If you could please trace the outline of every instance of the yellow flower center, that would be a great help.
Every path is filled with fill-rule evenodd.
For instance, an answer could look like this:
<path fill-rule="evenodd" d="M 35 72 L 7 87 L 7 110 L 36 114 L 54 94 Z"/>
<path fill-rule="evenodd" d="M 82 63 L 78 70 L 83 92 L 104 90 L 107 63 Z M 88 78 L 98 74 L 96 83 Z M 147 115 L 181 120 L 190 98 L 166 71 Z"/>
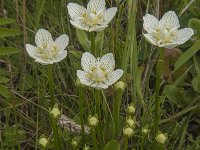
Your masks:
<path fill-rule="evenodd" d="M 103 16 L 102 12 L 96 13 L 98 12 L 92 11 L 89 11 L 85 12 L 83 15 L 82 13 L 82 17 L 81 21 L 82 23 L 87 25 L 90 26 L 100 25 L 103 21 L 104 19 L 103 20 Z"/>

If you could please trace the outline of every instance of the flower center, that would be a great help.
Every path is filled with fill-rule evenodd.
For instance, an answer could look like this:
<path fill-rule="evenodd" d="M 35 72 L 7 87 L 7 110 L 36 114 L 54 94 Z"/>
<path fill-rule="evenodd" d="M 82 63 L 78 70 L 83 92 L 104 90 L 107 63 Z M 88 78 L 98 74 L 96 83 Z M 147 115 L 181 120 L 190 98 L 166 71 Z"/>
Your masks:
<path fill-rule="evenodd" d="M 83 14 L 82 15 L 82 20 L 81 18 L 82 23 L 83 23 L 89 26 L 99 25 L 103 22 L 104 18 L 103 20 L 103 16 L 102 12 L 95 13 L 97 12 L 94 11 L 88 11 Z"/>
<path fill-rule="evenodd" d="M 42 59 L 48 60 L 52 60 L 56 58 L 59 52 L 59 51 L 58 47 L 56 43 L 54 43 L 50 45 L 45 46 L 47 47 L 39 48 L 38 46 L 37 51 L 37 57 L 41 58 Z"/>

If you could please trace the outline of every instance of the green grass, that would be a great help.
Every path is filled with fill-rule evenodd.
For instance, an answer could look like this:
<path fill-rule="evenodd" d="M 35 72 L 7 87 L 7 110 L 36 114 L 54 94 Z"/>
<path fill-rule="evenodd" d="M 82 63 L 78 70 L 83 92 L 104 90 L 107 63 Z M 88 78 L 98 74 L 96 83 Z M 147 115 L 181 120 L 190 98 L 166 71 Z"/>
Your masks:
<path fill-rule="evenodd" d="M 90 44 L 90 39 L 95 36 L 75 29 L 69 22 L 69 17 L 66 6 L 69 2 L 73 2 L 86 6 L 87 0 L 25 0 L 2 0 L 0 3 L 0 14 L 1 18 L 11 18 L 12 20 L 0 19 L 0 113 L 0 149 L 4 150 L 17 149 L 22 150 L 42 149 L 38 142 L 39 138 L 44 134 L 50 141 L 47 149 L 55 149 L 55 141 L 52 133 L 55 128 L 55 122 L 53 126 L 49 120 L 49 108 L 54 105 L 51 102 L 51 94 L 54 93 L 54 98 L 60 109 L 62 114 L 70 118 L 80 126 L 80 130 L 84 128 L 83 124 L 88 126 L 88 116 L 98 114 L 100 115 L 98 127 L 91 129 L 92 134 L 87 135 L 83 130 L 78 133 L 78 127 L 72 126 L 68 127 L 76 133 L 71 133 L 69 130 L 58 125 L 58 130 L 60 144 L 63 150 L 83 149 L 86 143 L 92 150 L 95 147 L 105 150 L 116 150 L 120 147 L 123 150 L 127 149 L 148 150 L 163 149 L 176 150 L 196 150 L 200 148 L 200 118 L 199 114 L 200 106 L 200 68 L 200 56 L 199 52 L 200 48 L 199 42 L 200 36 L 199 20 L 200 8 L 200 1 L 197 0 L 190 4 L 188 0 L 178 0 L 174 1 L 168 0 L 159 0 L 155 1 L 151 0 L 120 0 L 112 1 L 106 0 L 107 7 L 118 6 L 117 14 L 109 25 L 104 31 L 97 34 L 96 43 Z M 161 83 L 156 85 L 157 73 L 157 69 L 156 65 L 159 58 L 159 52 L 157 47 L 153 46 L 146 41 L 143 35 L 144 31 L 142 27 L 143 21 L 142 17 L 147 13 L 149 13 L 160 17 L 169 10 L 174 10 L 178 15 L 180 20 L 181 28 L 189 26 L 194 29 L 195 35 L 187 42 L 168 53 L 164 49 L 164 56 L 161 73 Z M 113 53 L 116 61 L 116 68 L 120 68 L 124 70 L 124 74 L 121 79 L 126 85 L 125 90 L 121 93 L 115 89 L 114 85 L 105 90 L 99 91 L 77 84 L 76 70 L 81 69 L 80 63 L 80 59 L 84 51 L 91 51 L 97 55 L 101 56 L 109 52 Z M 28 43 L 34 44 L 34 38 L 35 34 L 39 28 L 46 28 L 55 38 L 64 33 L 69 36 L 68 55 L 63 61 L 53 65 L 53 83 L 54 91 L 50 93 L 49 88 L 49 79 L 47 67 L 34 62 L 32 58 L 28 56 L 24 46 Z M 134 133 L 132 137 L 128 138 L 123 135 L 123 129 L 126 125 L 126 120 L 129 116 L 126 110 L 132 102 L 137 111 L 132 116 L 135 120 Z M 167 142 L 163 145 L 155 142 L 155 138 L 157 130 L 168 134 Z M 159 117 L 155 128 L 155 94 L 159 100 Z M 142 132 L 143 127 L 148 128 L 148 132 L 145 136 Z M 119 110 L 119 116 L 115 115 L 119 108 L 115 108 L 121 103 Z M 3 47 L 9 47 L 10 51 L 7 53 Z M 74 147 L 74 141 L 78 143 Z M 92 50 L 88 49 L 92 46 Z"/>

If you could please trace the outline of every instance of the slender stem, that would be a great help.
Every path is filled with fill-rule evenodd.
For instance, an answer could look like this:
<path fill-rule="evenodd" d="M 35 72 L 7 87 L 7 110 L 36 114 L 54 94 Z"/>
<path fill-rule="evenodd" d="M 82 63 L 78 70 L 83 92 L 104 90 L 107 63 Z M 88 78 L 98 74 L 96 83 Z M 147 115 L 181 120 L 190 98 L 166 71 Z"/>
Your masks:
<path fill-rule="evenodd" d="M 157 75 L 156 82 L 155 97 L 155 118 L 154 122 L 155 120 L 154 129 L 154 135 L 155 133 L 155 136 L 158 131 L 158 126 L 160 118 L 160 114 L 159 116 L 160 110 L 160 96 L 159 98 L 160 84 L 161 80 L 162 68 L 164 52 L 164 49 L 163 48 L 159 48 L 160 55 L 159 58 L 157 65 Z"/>
<path fill-rule="evenodd" d="M 100 104 L 100 90 L 95 90 L 95 96 L 96 108 L 96 112 L 98 116 L 99 120 L 101 117 Z"/>
<path fill-rule="evenodd" d="M 91 53 L 95 56 L 96 56 L 95 43 L 95 32 L 91 32 L 91 38 L 90 36 L 91 40 Z"/>
<path fill-rule="evenodd" d="M 98 150 L 98 148 L 96 138 L 96 133 L 94 128 L 92 128 L 92 136 L 94 148 L 94 150 Z"/>
<path fill-rule="evenodd" d="M 51 107 L 53 108 L 55 104 L 54 90 L 53 79 L 53 67 L 50 63 L 50 65 L 48 65 L 48 71 L 49 85 L 50 92 L 51 98 Z"/>
<path fill-rule="evenodd" d="M 124 150 L 128 150 L 128 137 L 125 137 L 124 146 Z"/>
<path fill-rule="evenodd" d="M 82 139 L 84 139 L 84 121 L 83 112 L 84 114 L 83 108 L 83 104 L 84 94 L 83 89 L 81 86 L 79 89 L 79 104 L 80 116 L 81 126 L 81 130 L 82 134 L 81 132 L 82 136 Z"/>
<path fill-rule="evenodd" d="M 122 94 L 122 92 L 118 92 L 118 93 L 114 101 L 113 115 L 114 117 L 114 127 L 115 125 L 114 132 L 114 138 L 117 138 L 119 131 L 119 123 L 120 125 L 119 118 L 119 114 L 121 102 Z"/>
<path fill-rule="evenodd" d="M 53 67 L 50 63 L 50 65 L 48 65 L 48 70 L 49 86 L 51 98 L 51 108 L 53 108 L 55 104 L 54 90 L 53 81 Z M 51 120 L 50 120 L 53 132 L 53 135 L 54 137 L 56 150 L 60 150 L 61 149 L 60 146 L 59 137 L 58 133 L 57 120 L 52 118 Z"/>
<path fill-rule="evenodd" d="M 140 150 L 143 150 L 144 148 L 144 135 L 141 136 L 141 141 Z M 142 134 L 142 133 L 141 132 L 141 134 Z"/>

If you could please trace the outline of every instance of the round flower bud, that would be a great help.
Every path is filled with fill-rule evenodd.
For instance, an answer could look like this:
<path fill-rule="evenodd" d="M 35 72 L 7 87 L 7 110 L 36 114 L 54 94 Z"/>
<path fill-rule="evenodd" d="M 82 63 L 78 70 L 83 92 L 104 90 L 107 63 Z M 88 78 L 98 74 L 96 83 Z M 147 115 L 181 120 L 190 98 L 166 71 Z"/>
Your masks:
<path fill-rule="evenodd" d="M 88 145 L 87 147 L 86 143 L 83 149 L 84 150 L 89 150 L 90 149 Z"/>
<path fill-rule="evenodd" d="M 126 124 L 127 123 L 129 127 L 133 128 L 135 125 L 135 121 L 130 117 L 126 120 Z"/>
<path fill-rule="evenodd" d="M 129 137 L 133 136 L 134 132 L 132 128 L 128 126 L 124 128 L 123 131 L 123 135 Z"/>
<path fill-rule="evenodd" d="M 135 112 L 135 108 L 133 104 L 132 104 L 128 106 L 127 109 L 127 113 L 131 115 L 133 115 Z"/>
<path fill-rule="evenodd" d="M 89 125 L 94 127 L 97 126 L 99 121 L 97 115 L 93 116 L 89 116 L 88 121 Z"/>
<path fill-rule="evenodd" d="M 41 147 L 46 148 L 49 142 L 47 138 L 45 137 L 41 137 L 38 142 L 38 143 Z"/>
<path fill-rule="evenodd" d="M 167 135 L 168 134 L 158 133 L 155 139 L 156 139 L 157 142 L 163 144 L 167 141 Z"/>
<path fill-rule="evenodd" d="M 116 82 L 114 86 L 117 91 L 123 92 L 126 86 L 126 84 L 124 82 L 120 81 L 117 82 L 117 84 Z"/>
<path fill-rule="evenodd" d="M 78 146 L 78 142 L 77 141 L 73 139 L 71 143 L 73 147 L 77 147 Z"/>
<path fill-rule="evenodd" d="M 148 134 L 149 130 L 146 128 L 142 128 L 142 134 L 144 135 Z"/>
<path fill-rule="evenodd" d="M 50 112 L 50 115 L 55 119 L 59 118 L 61 114 L 61 113 L 58 107 L 54 107 Z"/>

